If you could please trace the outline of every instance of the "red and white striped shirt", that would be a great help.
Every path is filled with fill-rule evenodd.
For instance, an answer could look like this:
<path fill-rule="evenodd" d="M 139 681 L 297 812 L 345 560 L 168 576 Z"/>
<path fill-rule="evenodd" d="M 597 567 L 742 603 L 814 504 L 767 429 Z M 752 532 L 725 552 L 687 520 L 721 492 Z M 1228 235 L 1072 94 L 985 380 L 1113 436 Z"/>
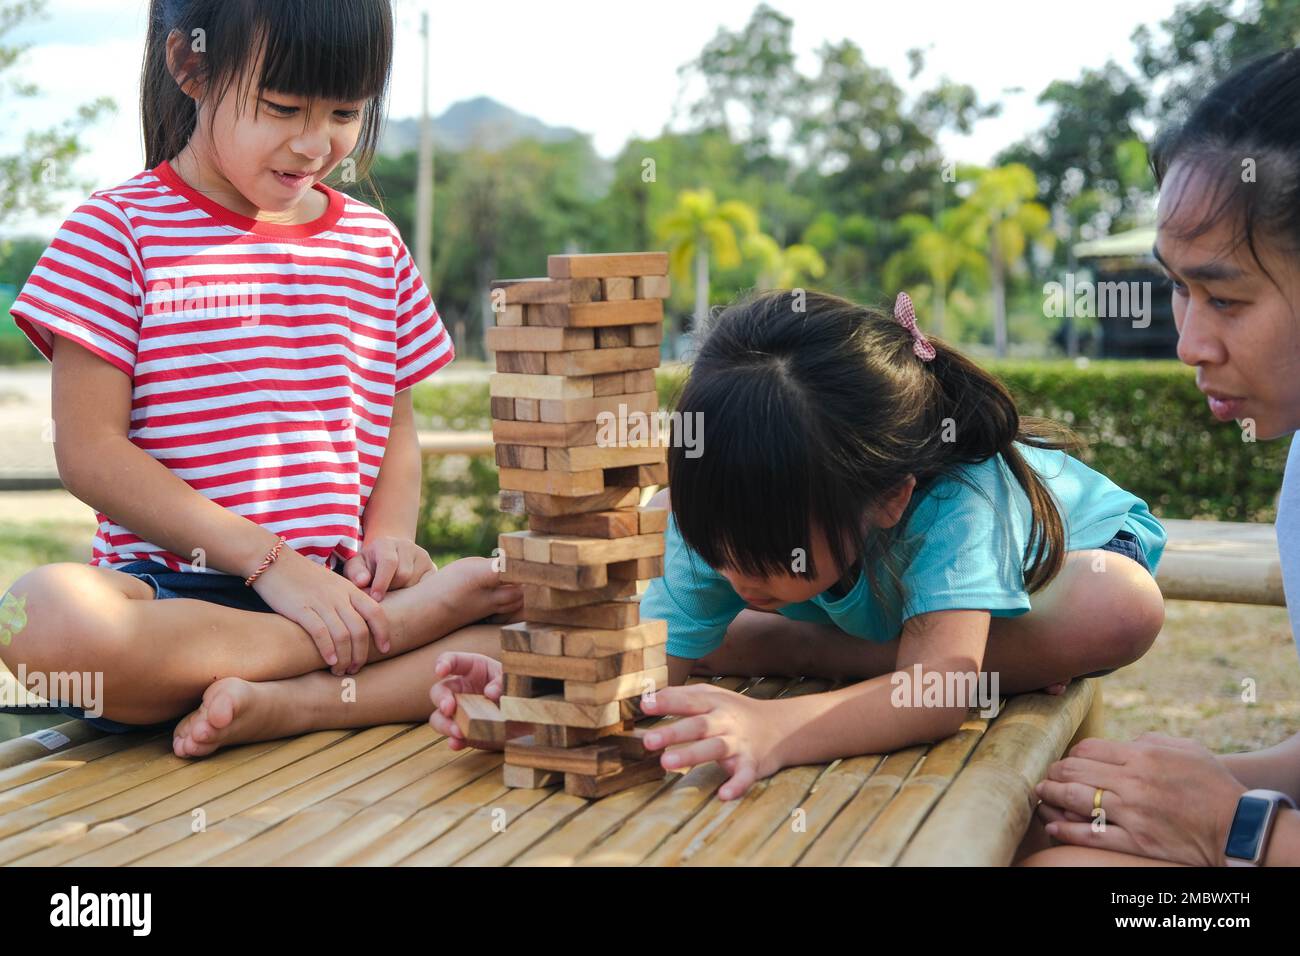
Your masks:
<path fill-rule="evenodd" d="M 293 549 L 331 568 L 358 553 L 362 515 L 376 482 L 389 432 L 395 393 L 425 378 L 454 358 L 452 342 L 396 228 L 378 209 L 319 183 L 315 187 L 329 199 L 325 215 L 304 225 L 271 224 L 238 215 L 189 187 L 166 162 L 114 188 L 98 191 L 71 213 L 39 261 L 11 309 L 18 325 L 45 357 L 51 358 L 53 332 L 80 343 L 132 378 L 132 406 L 128 438 L 204 496 L 284 537 Z M 208 571 L 200 553 L 179 556 L 145 540 L 100 512 L 90 565 L 110 566 L 148 558 L 180 571 Z"/>

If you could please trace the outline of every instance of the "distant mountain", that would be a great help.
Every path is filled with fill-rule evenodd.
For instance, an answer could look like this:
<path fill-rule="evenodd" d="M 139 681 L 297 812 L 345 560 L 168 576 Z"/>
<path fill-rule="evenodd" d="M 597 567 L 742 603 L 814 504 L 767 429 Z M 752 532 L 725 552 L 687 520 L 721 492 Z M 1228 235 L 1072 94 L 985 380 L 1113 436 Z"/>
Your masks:
<path fill-rule="evenodd" d="M 491 151 L 502 149 L 517 140 L 528 138 L 543 142 L 557 142 L 583 136 L 579 131 L 566 127 L 552 127 L 533 117 L 522 114 L 488 97 L 479 97 L 455 103 L 432 121 L 435 146 L 457 151 L 473 145 Z M 387 121 L 379 145 L 379 152 L 390 155 L 417 149 L 419 141 L 419 118 Z"/>

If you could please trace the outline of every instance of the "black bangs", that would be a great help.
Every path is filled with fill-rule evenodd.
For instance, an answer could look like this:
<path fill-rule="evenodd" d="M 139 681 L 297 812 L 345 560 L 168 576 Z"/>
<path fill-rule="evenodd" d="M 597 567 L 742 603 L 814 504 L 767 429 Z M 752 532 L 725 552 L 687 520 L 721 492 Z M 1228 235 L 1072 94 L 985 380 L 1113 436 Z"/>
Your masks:
<path fill-rule="evenodd" d="M 818 416 L 806 405 L 804 397 L 776 367 L 781 360 L 773 359 L 705 373 L 697 365 L 676 406 L 683 416 L 697 414 L 704 439 L 699 457 L 690 457 L 680 443 L 673 443 L 668 452 L 672 512 L 684 540 L 711 567 L 732 569 L 753 577 L 814 576 L 817 572 L 812 554 L 813 532 L 854 526 L 861 514 L 844 483 L 832 480 L 828 468 L 818 466 L 817 447 L 825 447 Z M 847 554 L 841 534 L 829 534 L 828 541 L 836 566 L 845 568 L 857 555 Z"/>
<path fill-rule="evenodd" d="M 265 50 L 259 88 L 300 96 L 345 101 L 380 99 L 385 95 L 389 73 L 392 42 L 392 19 L 386 3 L 323 3 L 318 0 L 295 0 L 266 3 L 261 0 L 242 0 Z"/>

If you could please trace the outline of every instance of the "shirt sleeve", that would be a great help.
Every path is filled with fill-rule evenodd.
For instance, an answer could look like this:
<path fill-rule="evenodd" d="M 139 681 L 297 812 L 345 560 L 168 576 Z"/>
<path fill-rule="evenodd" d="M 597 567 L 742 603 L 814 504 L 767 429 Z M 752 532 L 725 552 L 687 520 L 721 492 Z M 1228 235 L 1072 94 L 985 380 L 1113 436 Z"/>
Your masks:
<path fill-rule="evenodd" d="M 670 516 L 665 536 L 665 575 L 651 581 L 641 600 L 640 613 L 642 619 L 662 619 L 668 622 L 667 654 L 676 657 L 694 659 L 704 657 L 722 645 L 727 627 L 746 605 L 723 576 L 710 567 L 682 540 L 674 519 Z"/>
<path fill-rule="evenodd" d="M 396 274 L 396 356 L 395 391 L 401 391 L 424 379 L 454 359 L 452 340 L 444 327 L 424 280 L 419 274 L 405 245 L 397 238 L 395 262 Z"/>
<path fill-rule="evenodd" d="M 994 458 L 971 470 L 969 477 L 976 489 L 957 479 L 940 479 L 918 504 L 897 550 L 907 563 L 900 575 L 903 598 L 902 620 L 933 611 L 961 609 L 984 609 L 999 617 L 1015 616 L 1030 610 L 1029 596 L 1024 587 L 1023 565 L 1028 529 L 1027 499 L 1018 501 Z"/>
<path fill-rule="evenodd" d="M 132 377 L 134 371 L 143 307 L 143 277 L 140 257 L 128 220 L 122 210 L 108 199 L 92 197 L 78 207 L 63 223 L 30 274 L 10 310 L 17 325 L 46 359 L 52 360 L 54 333 L 77 342 Z"/>

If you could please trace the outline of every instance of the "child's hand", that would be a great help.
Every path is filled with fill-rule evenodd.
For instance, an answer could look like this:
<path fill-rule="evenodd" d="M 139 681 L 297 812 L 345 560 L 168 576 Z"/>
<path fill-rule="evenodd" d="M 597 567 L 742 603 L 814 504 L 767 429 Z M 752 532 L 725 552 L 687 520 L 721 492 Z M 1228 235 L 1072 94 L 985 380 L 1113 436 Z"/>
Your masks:
<path fill-rule="evenodd" d="M 285 548 L 251 586 L 272 609 L 303 627 L 311 637 L 322 658 L 335 676 L 357 673 L 366 662 L 371 636 L 381 652 L 387 653 L 391 647 L 387 616 L 380 604 L 334 571 L 289 548 Z"/>
<path fill-rule="evenodd" d="M 765 703 L 708 683 L 699 683 L 662 689 L 641 698 L 641 710 L 647 715 L 681 715 L 682 719 L 655 727 L 647 733 L 644 742 L 647 749 L 655 750 L 675 744 L 685 744 L 665 753 L 661 761 L 665 769 L 677 771 L 700 764 L 716 761 L 731 776 L 718 790 L 719 799 L 728 800 L 742 796 L 756 780 L 767 777 L 782 767 L 776 748 L 785 733 L 773 723 Z"/>
<path fill-rule="evenodd" d="M 410 540 L 389 536 L 380 536 L 365 539 L 358 553 L 345 562 L 343 574 L 358 587 L 364 589 L 375 601 L 380 601 L 388 591 L 408 587 L 436 568 L 427 552 Z"/>
<path fill-rule="evenodd" d="M 500 662 L 488 656 L 469 652 L 448 652 L 439 656 L 435 664 L 436 682 L 429 693 L 434 705 L 429 721 L 434 730 L 448 737 L 448 747 L 454 751 L 468 747 L 454 719 L 456 708 L 455 693 L 482 694 L 494 702 L 499 701 L 503 688 L 502 667 Z"/>

